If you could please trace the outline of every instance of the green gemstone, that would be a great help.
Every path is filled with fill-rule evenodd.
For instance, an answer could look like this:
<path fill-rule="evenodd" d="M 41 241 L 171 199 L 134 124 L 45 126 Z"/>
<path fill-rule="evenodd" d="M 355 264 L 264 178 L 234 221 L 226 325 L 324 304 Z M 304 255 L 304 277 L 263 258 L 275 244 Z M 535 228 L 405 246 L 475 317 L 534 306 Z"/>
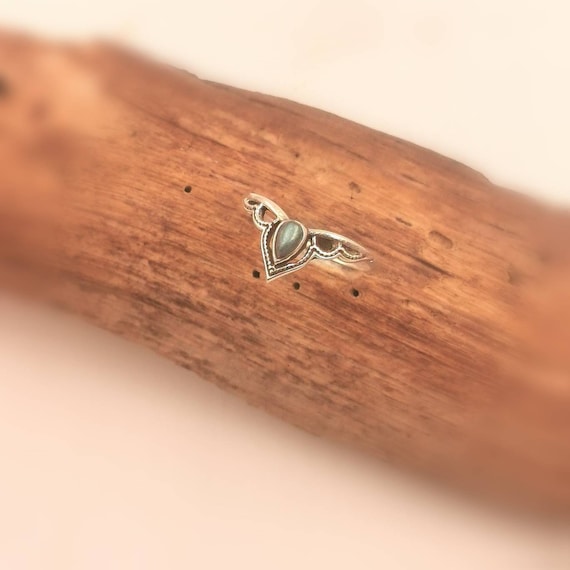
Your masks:
<path fill-rule="evenodd" d="M 293 220 L 287 220 L 279 224 L 276 232 L 274 244 L 274 249 L 276 260 L 281 260 L 286 259 L 298 251 L 305 239 L 306 232 L 302 224 Z"/>

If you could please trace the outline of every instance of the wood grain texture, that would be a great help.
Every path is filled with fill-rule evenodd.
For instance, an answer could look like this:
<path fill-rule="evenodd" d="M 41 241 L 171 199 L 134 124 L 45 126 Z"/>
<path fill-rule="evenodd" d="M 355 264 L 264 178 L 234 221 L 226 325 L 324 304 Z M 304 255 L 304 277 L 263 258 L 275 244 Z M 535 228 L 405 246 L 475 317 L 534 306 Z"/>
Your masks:
<path fill-rule="evenodd" d="M 567 215 L 500 188 L 461 164 L 399 139 L 300 104 L 207 82 L 108 46 L 75 47 L 52 45 L 4 33 L 0 38 L 0 71 L 3 87 L 0 99 L 0 280 L 65 306 L 100 326 L 145 345 L 252 403 L 310 432 L 350 442 L 392 461 L 505 500 L 565 511 L 570 507 L 570 394 L 567 315 L 569 222 Z M 264 281 L 258 233 L 241 204 L 248 192 L 262 193 L 309 227 L 321 227 L 350 236 L 369 248 L 375 260 L 371 273 L 331 272 L 326 265 L 312 264 L 297 273 L 268 284 Z"/>

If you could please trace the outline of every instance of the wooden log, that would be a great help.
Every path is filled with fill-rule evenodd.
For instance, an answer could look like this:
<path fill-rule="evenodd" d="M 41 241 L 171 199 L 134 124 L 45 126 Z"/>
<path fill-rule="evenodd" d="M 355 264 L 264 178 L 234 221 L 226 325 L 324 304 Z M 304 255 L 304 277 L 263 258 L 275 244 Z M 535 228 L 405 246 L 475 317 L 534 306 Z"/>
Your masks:
<path fill-rule="evenodd" d="M 215 84 L 109 46 L 62 46 L 4 33 L 0 37 L 0 283 L 58 303 L 102 327 L 147 346 L 250 402 L 308 431 L 355 444 L 383 458 L 516 504 L 568 512 L 570 505 L 570 393 L 569 220 L 566 213 L 498 187 L 465 166 L 407 142 L 293 102 Z M 249 191 L 265 195 L 309 227 L 321 227 L 350 236 L 370 249 L 375 260 L 372 272 L 331 272 L 326 265 L 312 264 L 297 273 L 269 283 L 264 280 L 258 233 L 241 203 Z"/>

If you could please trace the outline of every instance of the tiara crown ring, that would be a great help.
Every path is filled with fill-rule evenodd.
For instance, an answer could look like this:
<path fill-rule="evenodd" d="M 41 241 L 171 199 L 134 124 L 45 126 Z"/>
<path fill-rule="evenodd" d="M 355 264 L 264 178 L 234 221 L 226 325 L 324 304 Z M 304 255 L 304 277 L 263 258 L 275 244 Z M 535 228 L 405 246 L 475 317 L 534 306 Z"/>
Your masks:
<path fill-rule="evenodd" d="M 372 260 L 367 250 L 356 242 L 339 234 L 323 230 L 306 228 L 301 222 L 289 218 L 279 206 L 270 200 L 258 194 L 249 194 L 244 200 L 245 209 L 251 213 L 254 224 L 261 232 L 261 250 L 267 281 L 278 278 L 298 270 L 313 260 L 333 261 L 343 266 L 358 269 L 368 269 Z"/>

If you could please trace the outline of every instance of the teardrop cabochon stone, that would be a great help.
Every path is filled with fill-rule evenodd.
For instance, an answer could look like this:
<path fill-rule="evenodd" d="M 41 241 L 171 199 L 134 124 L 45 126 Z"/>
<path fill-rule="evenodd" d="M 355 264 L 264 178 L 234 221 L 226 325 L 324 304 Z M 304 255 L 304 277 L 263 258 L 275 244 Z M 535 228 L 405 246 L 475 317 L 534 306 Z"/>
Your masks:
<path fill-rule="evenodd" d="M 301 223 L 294 220 L 287 220 L 280 222 L 274 237 L 273 248 L 274 256 L 276 261 L 281 261 L 287 259 L 297 253 L 305 241 L 307 234 L 307 230 Z"/>

